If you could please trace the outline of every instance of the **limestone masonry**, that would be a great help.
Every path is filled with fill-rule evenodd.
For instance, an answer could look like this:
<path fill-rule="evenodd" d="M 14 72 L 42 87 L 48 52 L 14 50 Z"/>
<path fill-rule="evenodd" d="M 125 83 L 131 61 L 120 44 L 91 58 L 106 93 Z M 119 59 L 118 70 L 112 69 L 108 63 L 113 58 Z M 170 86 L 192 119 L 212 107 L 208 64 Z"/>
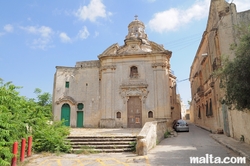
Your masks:
<path fill-rule="evenodd" d="M 128 26 L 128 33 L 124 40 L 125 44 L 121 46 L 114 44 L 107 48 L 103 53 L 98 56 L 99 60 L 76 62 L 75 67 L 65 67 L 57 66 L 54 78 L 53 105 L 53 112 L 55 120 L 65 119 L 65 125 L 73 127 L 100 127 L 107 128 L 120 127 L 139 128 L 149 121 L 174 119 L 181 114 L 178 111 L 180 107 L 174 107 L 173 99 L 177 96 L 174 91 L 176 78 L 171 72 L 170 67 L 170 59 L 172 52 L 164 49 L 163 46 L 149 40 L 148 39 L 143 22 L 139 21 L 136 17 Z"/>

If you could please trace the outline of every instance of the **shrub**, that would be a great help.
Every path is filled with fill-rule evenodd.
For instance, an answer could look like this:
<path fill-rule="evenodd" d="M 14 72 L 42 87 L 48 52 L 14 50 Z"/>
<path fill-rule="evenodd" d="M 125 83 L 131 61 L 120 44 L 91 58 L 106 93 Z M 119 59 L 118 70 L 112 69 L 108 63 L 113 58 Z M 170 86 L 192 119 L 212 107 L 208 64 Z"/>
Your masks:
<path fill-rule="evenodd" d="M 55 152 L 66 152 L 70 151 L 71 147 L 65 140 L 65 139 L 69 133 L 69 128 L 62 125 L 62 122 L 56 122 L 51 125 L 47 122 L 52 119 L 52 106 L 50 96 L 52 96 L 47 93 L 41 94 L 41 91 L 36 89 L 36 93 L 38 94 L 37 102 L 35 99 L 28 99 L 19 95 L 17 89 L 21 88 L 16 86 L 10 82 L 4 83 L 2 79 L 0 79 L 0 166 L 9 166 L 12 158 L 12 146 L 15 141 L 19 141 L 19 150 L 20 148 L 20 142 L 22 138 L 26 138 L 31 135 L 33 136 L 33 149 L 38 152 L 44 151 Z"/>
<path fill-rule="evenodd" d="M 164 133 L 164 138 L 168 138 L 171 134 L 168 130 Z"/>

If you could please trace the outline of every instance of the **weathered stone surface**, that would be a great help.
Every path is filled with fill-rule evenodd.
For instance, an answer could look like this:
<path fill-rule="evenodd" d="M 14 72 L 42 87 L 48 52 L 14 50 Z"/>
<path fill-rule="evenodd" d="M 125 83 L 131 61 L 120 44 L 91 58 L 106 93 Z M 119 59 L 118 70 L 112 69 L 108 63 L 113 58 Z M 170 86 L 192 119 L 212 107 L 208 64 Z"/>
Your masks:
<path fill-rule="evenodd" d="M 107 48 L 103 53 L 98 56 L 99 60 L 76 62 L 75 67 L 56 67 L 56 72 L 54 77 L 53 108 L 54 119 L 59 120 L 66 117 L 62 112 L 62 106 L 67 103 L 70 107 L 70 113 L 69 117 L 71 127 L 77 127 L 78 112 L 83 111 L 83 127 L 128 127 L 131 122 L 136 124 L 133 126 L 142 127 L 147 121 L 153 121 L 160 118 L 169 119 L 172 115 L 179 114 L 174 111 L 178 109 L 171 109 L 170 96 L 176 96 L 176 92 L 170 89 L 175 83 L 176 76 L 170 75 L 170 59 L 172 52 L 164 49 L 163 46 L 149 40 L 144 30 L 145 26 L 142 22 L 136 19 L 129 24 L 128 29 L 128 34 L 122 47 L 117 44 L 114 44 Z M 133 109 L 133 105 L 128 108 L 128 102 L 131 97 L 138 97 L 140 100 L 140 109 Z M 78 108 L 79 102 L 85 106 L 82 110 Z M 139 111 L 137 115 L 131 115 L 129 112 Z M 70 87 L 64 86 L 67 81 Z"/>
<path fill-rule="evenodd" d="M 220 87 L 220 83 L 219 79 L 214 77 L 213 74 L 216 70 L 220 68 L 222 64 L 222 59 L 226 57 L 231 60 L 235 57 L 235 53 L 231 48 L 232 44 L 236 46 L 242 33 L 240 28 L 250 24 L 250 10 L 241 12 L 237 12 L 235 3 L 229 3 L 224 0 L 211 0 L 210 9 L 206 28 L 194 59 L 191 67 L 190 76 L 192 98 L 190 110 L 190 121 L 203 128 L 204 128 L 213 133 L 223 133 L 239 140 L 243 135 L 246 142 L 250 145 L 250 112 L 248 111 L 229 110 L 225 104 L 221 103 L 225 93 Z"/>
<path fill-rule="evenodd" d="M 147 155 L 148 148 L 147 147 L 147 140 L 145 139 L 139 139 L 137 142 L 136 148 L 137 150 L 137 154 L 141 156 Z"/>
<path fill-rule="evenodd" d="M 137 136 L 137 140 L 136 153 L 139 155 L 147 155 L 147 151 L 151 149 L 156 146 L 157 143 L 161 142 L 164 138 L 164 134 L 167 130 L 167 120 L 163 120 L 161 121 L 154 121 L 145 123 L 145 124 L 140 132 Z"/>

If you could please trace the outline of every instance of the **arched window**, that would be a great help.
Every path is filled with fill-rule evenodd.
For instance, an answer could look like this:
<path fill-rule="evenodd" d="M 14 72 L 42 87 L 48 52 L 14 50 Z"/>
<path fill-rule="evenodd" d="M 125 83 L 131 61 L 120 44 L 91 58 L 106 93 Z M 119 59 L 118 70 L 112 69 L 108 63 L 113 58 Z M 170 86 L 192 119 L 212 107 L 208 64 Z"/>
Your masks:
<path fill-rule="evenodd" d="M 148 113 L 148 118 L 153 118 L 153 113 L 154 112 L 150 111 Z"/>
<path fill-rule="evenodd" d="M 138 70 L 136 66 L 132 66 L 130 69 L 130 78 L 138 78 Z"/>
<path fill-rule="evenodd" d="M 121 112 L 117 112 L 116 114 L 116 118 L 121 118 Z"/>

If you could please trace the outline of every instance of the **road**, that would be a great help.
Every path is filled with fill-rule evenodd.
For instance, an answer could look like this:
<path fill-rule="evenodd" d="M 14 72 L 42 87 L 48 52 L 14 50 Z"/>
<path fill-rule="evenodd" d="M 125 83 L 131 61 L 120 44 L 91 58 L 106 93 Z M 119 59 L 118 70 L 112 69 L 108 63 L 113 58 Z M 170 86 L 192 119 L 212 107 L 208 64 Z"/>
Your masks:
<path fill-rule="evenodd" d="M 176 137 L 164 139 L 162 142 L 149 152 L 148 157 L 150 164 L 153 166 L 157 165 L 158 166 L 162 165 L 163 166 L 171 166 L 202 165 L 212 165 L 209 158 L 209 164 L 190 164 L 190 157 L 206 157 L 206 155 L 212 155 L 214 158 L 219 156 L 222 160 L 226 157 L 240 157 L 232 151 L 217 142 L 208 135 L 211 133 L 192 124 L 190 124 L 190 132 L 178 132 L 178 136 Z M 221 165 L 238 165 L 236 164 L 229 163 L 227 164 L 218 164 Z M 237 164 L 240 165 L 250 165 L 249 161 L 247 161 L 246 164 Z"/>
<path fill-rule="evenodd" d="M 208 155 L 215 157 L 220 157 L 222 160 L 226 157 L 240 157 L 232 151 L 222 145 L 218 143 L 209 136 L 210 132 L 204 130 L 196 126 L 191 124 L 189 132 L 179 132 L 177 137 L 173 137 L 165 139 L 153 149 L 150 150 L 146 156 L 138 156 L 135 154 L 129 153 L 97 154 L 85 155 L 69 154 L 65 154 L 57 156 L 46 155 L 43 157 L 39 156 L 35 157 L 25 164 L 25 166 L 112 166 L 175 166 L 202 165 L 213 165 L 211 164 L 190 164 L 190 157 L 204 157 Z M 226 166 L 235 165 L 250 165 L 249 161 L 245 164 L 218 164 L 221 165 L 228 165 Z"/>

